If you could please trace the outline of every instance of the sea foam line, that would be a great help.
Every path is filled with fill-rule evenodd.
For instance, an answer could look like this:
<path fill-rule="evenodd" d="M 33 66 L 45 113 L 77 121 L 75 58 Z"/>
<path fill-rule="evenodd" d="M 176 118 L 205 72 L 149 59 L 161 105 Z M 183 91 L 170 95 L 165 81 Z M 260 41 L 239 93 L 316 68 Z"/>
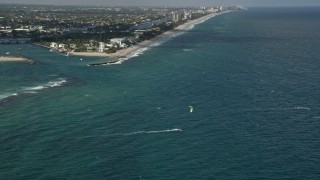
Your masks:
<path fill-rule="evenodd" d="M 158 35 L 158 37 L 155 37 L 157 40 L 149 45 L 150 46 L 139 49 L 131 54 L 124 58 L 119 58 L 119 60 L 113 63 L 102 64 L 105 65 L 111 65 L 122 64 L 123 62 L 128 60 L 134 57 L 137 57 L 143 54 L 143 52 L 149 49 L 148 47 L 153 47 L 158 46 L 172 38 L 178 37 L 179 36 L 185 33 L 186 32 L 178 32 L 180 33 L 175 33 L 168 36 L 167 36 L 164 34 Z M 186 30 L 190 30 L 192 29 L 197 25 L 202 23 L 216 16 L 217 15 L 223 14 L 224 13 L 220 13 L 218 14 L 214 14 L 208 17 L 203 19 L 198 22 L 192 24 L 186 27 Z"/>
<path fill-rule="evenodd" d="M 126 58 L 124 58 L 124 61 L 134 57 L 137 57 L 141 55 L 147 50 L 150 48 L 146 47 L 143 47 L 145 48 L 142 48 L 136 51 L 131 54 Z"/>
<path fill-rule="evenodd" d="M 48 83 L 41 85 L 37 86 L 29 87 L 24 88 L 25 92 L 26 90 L 28 94 L 28 91 L 37 91 L 49 88 L 62 86 L 63 85 L 68 82 L 67 81 L 67 80 L 63 78 L 59 78 L 58 80 L 53 81 L 49 81 Z"/>
<path fill-rule="evenodd" d="M 128 57 L 123 58 L 119 58 L 119 60 L 115 62 L 111 63 L 103 64 L 106 65 L 111 65 L 122 64 L 123 62 L 128 60 L 134 57 L 137 57 L 143 54 L 144 52 L 145 51 L 149 49 L 148 47 L 144 47 L 144 48 L 139 49 L 136 51 L 135 51 L 127 56 Z"/>
<path fill-rule="evenodd" d="M 105 67 L 105 65 L 109 65 L 122 64 L 123 62 L 128 60 L 134 57 L 137 57 L 143 54 L 143 52 L 149 49 L 149 47 L 153 47 L 158 46 L 172 38 L 174 38 L 181 35 L 185 33 L 186 32 L 180 32 L 178 33 L 174 33 L 170 35 L 167 36 L 164 32 L 164 34 L 161 34 L 154 38 L 156 39 L 156 40 L 146 47 L 144 47 L 135 51 L 124 58 L 119 58 L 119 60 L 115 62 L 103 64 Z M 188 31 L 192 29 L 197 25 L 200 24 L 216 16 L 217 15 L 223 14 L 224 13 L 220 13 L 218 14 L 213 14 L 197 22 L 190 24 L 184 29 Z"/>
<path fill-rule="evenodd" d="M 19 94 L 17 93 L 11 93 L 13 94 L 6 93 L 8 94 L 4 94 L 0 95 L 0 101 L 9 97 L 16 96 Z"/>

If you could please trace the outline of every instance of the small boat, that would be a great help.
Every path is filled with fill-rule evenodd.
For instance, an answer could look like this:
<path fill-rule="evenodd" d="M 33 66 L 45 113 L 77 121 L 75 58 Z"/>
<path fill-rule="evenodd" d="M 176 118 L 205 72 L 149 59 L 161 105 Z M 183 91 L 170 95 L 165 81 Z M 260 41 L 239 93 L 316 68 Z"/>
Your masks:
<path fill-rule="evenodd" d="M 6 52 L 6 55 L 9 55 L 10 53 L 11 52 Z"/>

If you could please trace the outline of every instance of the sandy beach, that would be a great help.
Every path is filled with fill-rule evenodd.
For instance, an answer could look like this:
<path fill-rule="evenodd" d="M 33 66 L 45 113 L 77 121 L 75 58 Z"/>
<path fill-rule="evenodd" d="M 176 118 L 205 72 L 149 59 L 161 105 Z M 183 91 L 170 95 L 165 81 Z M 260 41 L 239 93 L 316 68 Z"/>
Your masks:
<path fill-rule="evenodd" d="M 0 63 L 3 62 L 22 62 L 26 64 L 31 64 L 29 65 L 33 64 L 37 64 L 32 60 L 28 59 L 24 57 L 20 57 L 8 56 L 0 56 Z"/>
<path fill-rule="evenodd" d="M 155 43 L 164 41 L 164 40 L 173 35 L 176 33 L 177 33 L 189 30 L 192 26 L 202 22 L 217 15 L 222 14 L 220 13 L 214 13 L 210 14 L 194 20 L 191 20 L 183 24 L 178 26 L 172 30 L 165 32 L 164 33 L 153 38 L 152 39 L 141 42 L 131 47 L 124 49 L 118 51 L 114 53 L 108 55 L 112 57 L 125 57 L 129 56 L 139 50 L 150 46 Z"/>
<path fill-rule="evenodd" d="M 109 57 L 113 55 L 105 53 L 93 52 L 72 52 L 72 55 L 77 56 L 86 56 L 101 57 Z"/>
<path fill-rule="evenodd" d="M 12 57 L 0 56 L 0 62 L 23 62 L 27 60 L 21 57 Z"/>
<path fill-rule="evenodd" d="M 173 29 L 169 31 L 167 31 L 149 40 L 144 41 L 125 49 L 118 50 L 117 52 L 109 54 L 105 53 L 91 52 L 73 52 L 73 55 L 78 56 L 87 56 L 106 57 L 111 57 L 116 58 L 123 57 L 127 57 L 144 48 L 146 48 L 155 44 L 158 42 L 162 42 L 169 38 L 171 36 L 177 33 L 181 33 L 181 32 L 189 30 L 191 27 L 206 20 L 215 16 L 223 13 L 227 13 L 229 11 L 224 11 L 226 12 L 218 13 L 213 13 L 194 20 L 191 20 L 181 25 L 180 25 Z"/>

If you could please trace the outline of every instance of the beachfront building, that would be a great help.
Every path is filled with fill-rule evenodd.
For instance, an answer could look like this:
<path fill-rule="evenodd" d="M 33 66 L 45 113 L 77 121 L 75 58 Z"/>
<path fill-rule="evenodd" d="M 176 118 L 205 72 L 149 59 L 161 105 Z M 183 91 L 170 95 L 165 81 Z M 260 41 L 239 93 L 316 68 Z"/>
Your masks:
<path fill-rule="evenodd" d="M 179 12 L 172 12 L 172 19 L 174 22 L 178 22 L 182 20 L 183 16 L 183 13 Z"/>
<path fill-rule="evenodd" d="M 125 38 L 114 38 L 110 40 L 111 44 L 115 43 L 119 45 L 120 47 L 125 40 Z"/>
<path fill-rule="evenodd" d="M 219 11 L 218 8 L 215 8 L 213 7 L 208 10 L 207 11 L 211 13 L 217 13 Z"/>
<path fill-rule="evenodd" d="M 127 44 L 123 43 L 120 45 L 120 48 L 127 48 L 129 46 Z"/>
<path fill-rule="evenodd" d="M 86 47 L 86 49 L 88 52 L 92 52 L 94 49 L 95 48 L 91 46 L 87 46 L 89 47 Z"/>
<path fill-rule="evenodd" d="M 55 42 L 51 42 L 50 47 L 50 48 L 54 48 L 54 49 L 58 48 L 58 44 Z"/>
<path fill-rule="evenodd" d="M 64 49 L 68 46 L 65 44 L 59 44 L 58 47 L 60 49 Z"/>
<path fill-rule="evenodd" d="M 114 43 L 106 43 L 105 46 L 109 48 L 117 47 L 116 46 L 116 44 Z"/>
<path fill-rule="evenodd" d="M 183 19 L 185 20 L 190 19 L 192 19 L 192 13 L 193 15 L 192 11 L 184 11 L 184 15 Z"/>
<path fill-rule="evenodd" d="M 99 42 L 98 52 L 101 53 L 103 53 L 105 49 L 105 43 L 103 42 Z"/>
<path fill-rule="evenodd" d="M 76 44 L 71 44 L 68 46 L 72 49 L 76 49 Z"/>

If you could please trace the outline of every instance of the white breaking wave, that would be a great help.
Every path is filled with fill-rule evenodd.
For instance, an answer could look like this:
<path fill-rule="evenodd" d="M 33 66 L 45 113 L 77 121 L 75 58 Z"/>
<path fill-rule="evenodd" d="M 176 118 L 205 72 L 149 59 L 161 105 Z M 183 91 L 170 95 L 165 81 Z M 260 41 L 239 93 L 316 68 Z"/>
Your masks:
<path fill-rule="evenodd" d="M 149 46 L 154 47 L 161 45 L 164 41 L 165 43 L 164 39 L 163 41 L 159 41 L 154 43 Z"/>
<path fill-rule="evenodd" d="M 134 57 L 137 57 L 143 54 L 144 51 L 148 50 L 148 47 L 144 47 L 146 48 L 137 49 L 139 50 L 133 52 L 132 54 L 128 55 L 128 57 L 123 58 L 119 58 L 118 61 L 110 63 L 104 64 L 102 65 L 113 65 L 122 64 L 123 62 L 128 60 Z"/>
<path fill-rule="evenodd" d="M 5 99 L 12 96 L 16 96 L 19 94 L 15 93 L 11 93 L 13 94 L 4 94 L 0 95 L 0 100 Z"/>
<path fill-rule="evenodd" d="M 57 87 L 61 86 L 67 82 L 65 79 L 61 78 L 59 80 L 55 81 L 50 81 L 47 85 L 50 87 Z"/>
<path fill-rule="evenodd" d="M 129 55 L 128 58 L 129 59 L 133 57 L 137 57 L 143 54 L 144 52 L 145 51 L 149 49 L 146 47 L 144 48 L 142 48 Z"/>
<path fill-rule="evenodd" d="M 42 86 L 37 86 L 33 87 L 28 87 L 24 89 L 28 91 L 32 91 L 41 90 L 46 88 L 48 87 Z"/>
<path fill-rule="evenodd" d="M 114 63 L 106 64 L 107 65 L 118 64 L 122 64 L 123 62 L 128 60 L 134 57 L 137 57 L 143 54 L 144 52 L 144 51 L 148 50 L 148 47 L 144 47 L 146 48 L 142 48 L 136 51 L 129 55 L 128 56 L 128 57 L 123 58 L 119 58 L 119 59 L 118 61 Z"/>
<path fill-rule="evenodd" d="M 195 26 L 195 24 L 192 24 L 194 25 L 189 25 L 191 26 L 187 27 L 187 30 L 190 30 L 194 28 Z"/>
<path fill-rule="evenodd" d="M 174 38 L 179 36 L 185 33 L 186 32 L 181 32 L 173 34 L 170 36 L 168 37 L 173 37 Z"/>
<path fill-rule="evenodd" d="M 211 16 L 210 16 L 198 22 L 188 26 L 187 29 L 187 30 L 191 30 L 192 29 L 197 25 L 202 23 L 215 16 L 217 15 L 213 15 Z"/>
<path fill-rule="evenodd" d="M 35 92 L 40 90 L 49 88 L 53 87 L 57 87 L 61 86 L 66 83 L 67 83 L 66 79 L 62 78 L 60 78 L 57 80 L 48 82 L 48 83 L 41 85 L 32 87 L 28 87 L 24 88 L 27 92 L 25 93 L 29 93 L 29 91 L 33 91 Z"/>
<path fill-rule="evenodd" d="M 45 84 L 41 85 L 34 86 L 32 87 L 26 87 L 21 89 L 23 90 L 17 90 L 17 92 L 12 93 L 8 93 L 0 95 L 0 100 L 2 100 L 13 96 L 17 96 L 23 94 L 34 94 L 39 92 L 37 91 L 40 91 L 44 89 L 55 87 L 58 87 L 63 85 L 68 82 L 67 81 L 67 80 L 63 78 L 60 78 L 54 81 L 51 81 Z"/>
<path fill-rule="evenodd" d="M 144 47 L 146 48 L 142 48 L 134 52 L 127 57 L 125 58 L 119 58 L 119 60 L 115 62 L 106 64 L 102 64 L 105 65 L 110 65 L 121 64 L 125 61 L 131 59 L 131 58 L 140 56 L 145 51 L 149 49 L 148 47 Z M 158 40 L 150 45 L 149 47 L 153 47 L 158 46 L 172 38 L 174 38 L 181 35 L 185 33 L 186 32 L 178 32 L 180 33 L 175 33 L 171 35 L 167 36 L 163 34 L 158 36 Z M 215 16 L 216 15 L 212 15 L 196 23 L 189 25 L 186 29 L 186 30 L 190 30 L 194 28 L 195 26 L 196 25 L 202 23 Z"/>

